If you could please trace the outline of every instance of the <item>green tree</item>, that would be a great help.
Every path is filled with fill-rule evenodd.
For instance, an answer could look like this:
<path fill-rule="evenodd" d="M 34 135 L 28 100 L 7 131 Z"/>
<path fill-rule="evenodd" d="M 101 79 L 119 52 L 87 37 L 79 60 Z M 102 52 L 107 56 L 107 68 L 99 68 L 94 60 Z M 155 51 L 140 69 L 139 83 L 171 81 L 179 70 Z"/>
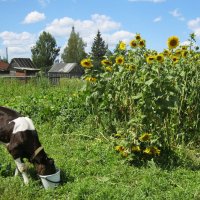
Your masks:
<path fill-rule="evenodd" d="M 35 46 L 33 46 L 31 50 L 32 54 L 32 59 L 34 64 L 43 71 L 46 72 L 47 72 L 52 65 L 53 65 L 54 61 L 59 54 L 60 48 L 58 47 L 57 46 L 55 38 L 49 33 L 43 31 L 40 35 L 38 40 L 37 41 Z"/>
<path fill-rule="evenodd" d="M 94 41 L 91 48 L 91 54 L 93 61 L 94 65 L 96 69 L 100 69 L 101 63 L 100 65 L 101 61 L 108 51 L 108 45 L 106 45 L 105 41 L 102 39 L 100 31 L 98 30 L 96 37 L 95 36 Z"/>
<path fill-rule="evenodd" d="M 87 53 L 86 55 L 85 49 L 84 51 L 86 45 L 83 41 L 79 34 L 75 32 L 75 28 L 73 26 L 71 31 L 67 46 L 65 48 L 61 57 L 62 58 L 64 62 L 69 63 L 80 63 L 81 60 L 86 57 Z"/>

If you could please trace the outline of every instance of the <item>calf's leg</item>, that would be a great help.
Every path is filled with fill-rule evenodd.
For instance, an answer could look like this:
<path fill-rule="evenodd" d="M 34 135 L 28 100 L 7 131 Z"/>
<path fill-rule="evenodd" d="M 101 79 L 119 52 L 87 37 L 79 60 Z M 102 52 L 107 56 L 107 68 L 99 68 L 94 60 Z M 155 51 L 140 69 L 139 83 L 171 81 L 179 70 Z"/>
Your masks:
<path fill-rule="evenodd" d="M 26 165 L 22 162 L 20 158 L 16 158 L 18 159 L 15 159 L 15 162 L 17 166 L 17 168 L 22 175 L 23 179 L 24 179 L 24 183 L 27 184 L 29 183 L 28 176 L 26 170 L 27 172 L 27 168 Z"/>

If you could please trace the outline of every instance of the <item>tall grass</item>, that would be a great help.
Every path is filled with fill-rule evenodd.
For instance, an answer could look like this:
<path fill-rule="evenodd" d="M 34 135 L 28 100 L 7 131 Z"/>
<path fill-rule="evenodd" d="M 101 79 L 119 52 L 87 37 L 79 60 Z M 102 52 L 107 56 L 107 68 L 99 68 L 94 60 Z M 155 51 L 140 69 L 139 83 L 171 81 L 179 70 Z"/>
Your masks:
<path fill-rule="evenodd" d="M 171 167 L 159 166 L 153 161 L 149 161 L 145 167 L 134 167 L 124 160 L 121 155 L 116 153 L 114 149 L 115 139 L 104 133 L 96 124 L 96 120 L 95 116 L 91 115 L 90 109 L 85 105 L 84 96 L 80 90 L 85 83 L 82 80 L 70 79 L 63 80 L 60 85 L 54 86 L 50 85 L 46 79 L 41 82 L 32 81 L 26 84 L 16 81 L 4 80 L 0 79 L 0 105 L 10 107 L 30 116 L 33 120 L 38 131 L 41 142 L 49 156 L 54 158 L 56 164 L 61 170 L 62 183 L 56 190 L 44 190 L 44 189 L 34 170 L 32 165 L 29 165 L 29 170 L 31 182 L 28 187 L 24 185 L 21 177 L 13 177 L 15 166 L 13 160 L 4 147 L 0 145 L 0 199 L 4 200 L 17 199 L 54 199 L 61 200 L 102 199 L 115 200 L 128 199 L 140 200 L 147 199 L 173 199 L 196 200 L 200 199 L 200 189 L 199 185 L 200 179 L 198 154 L 188 150 L 184 151 L 180 149 L 180 156 L 179 165 L 174 165 L 171 162 Z M 165 166 L 170 164 L 165 162 Z"/>

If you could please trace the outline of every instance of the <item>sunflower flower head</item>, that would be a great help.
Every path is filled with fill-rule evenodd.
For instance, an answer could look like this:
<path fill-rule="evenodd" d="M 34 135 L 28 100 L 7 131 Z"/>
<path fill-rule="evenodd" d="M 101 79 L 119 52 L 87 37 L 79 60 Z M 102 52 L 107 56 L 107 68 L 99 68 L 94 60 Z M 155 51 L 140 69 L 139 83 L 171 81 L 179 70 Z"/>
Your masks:
<path fill-rule="evenodd" d="M 89 68 L 88 69 L 93 67 L 93 65 L 91 59 L 83 59 L 81 62 L 81 66 L 85 68 Z"/>
<path fill-rule="evenodd" d="M 134 147 L 133 145 L 131 149 L 132 151 L 133 152 L 140 152 L 141 150 L 140 146 L 138 145 L 134 145 Z"/>
<path fill-rule="evenodd" d="M 137 41 L 135 40 L 131 40 L 130 43 L 131 48 L 136 48 L 137 46 Z"/>
<path fill-rule="evenodd" d="M 164 55 L 163 54 L 159 54 L 157 55 L 156 56 L 156 60 L 161 63 L 164 61 Z"/>
<path fill-rule="evenodd" d="M 178 45 L 179 47 L 179 38 L 176 36 L 172 36 L 168 38 L 167 44 L 169 49 L 175 49 Z"/>
<path fill-rule="evenodd" d="M 156 59 L 154 55 L 151 55 L 146 57 L 146 61 L 148 64 L 152 64 L 155 59 Z"/>
<path fill-rule="evenodd" d="M 101 61 L 101 64 L 104 66 L 108 66 L 112 65 L 112 62 L 107 59 L 105 59 Z"/>
<path fill-rule="evenodd" d="M 125 50 L 126 48 L 126 43 L 121 41 L 119 45 L 119 49 L 121 50 Z"/>
<path fill-rule="evenodd" d="M 118 145 L 116 147 L 115 145 L 115 150 L 119 152 L 122 152 L 126 149 L 122 146 Z"/>
<path fill-rule="evenodd" d="M 147 133 L 145 133 L 143 134 L 139 137 L 139 139 L 142 143 L 143 142 L 149 141 L 152 134 Z"/>
<path fill-rule="evenodd" d="M 143 39 L 139 40 L 139 44 L 138 42 L 139 47 L 142 47 L 140 48 L 145 47 L 146 43 L 147 42 Z"/>
<path fill-rule="evenodd" d="M 178 63 L 179 59 L 179 57 L 174 55 L 170 57 L 172 58 L 171 59 L 174 64 Z"/>
<path fill-rule="evenodd" d="M 142 39 L 140 35 L 141 34 L 136 34 L 135 38 L 138 42 L 139 41 Z"/>
<path fill-rule="evenodd" d="M 89 82 L 96 82 L 97 79 L 94 77 L 86 77 L 85 80 Z"/>
<path fill-rule="evenodd" d="M 115 60 L 117 64 L 123 64 L 124 62 L 124 57 L 122 56 L 118 56 L 118 58 L 117 56 Z"/>
<path fill-rule="evenodd" d="M 153 146 L 149 147 L 146 147 L 148 148 L 144 149 L 143 153 L 144 153 L 148 155 L 154 155 L 154 156 L 158 155 L 159 156 L 160 155 L 160 151 L 157 147 Z"/>

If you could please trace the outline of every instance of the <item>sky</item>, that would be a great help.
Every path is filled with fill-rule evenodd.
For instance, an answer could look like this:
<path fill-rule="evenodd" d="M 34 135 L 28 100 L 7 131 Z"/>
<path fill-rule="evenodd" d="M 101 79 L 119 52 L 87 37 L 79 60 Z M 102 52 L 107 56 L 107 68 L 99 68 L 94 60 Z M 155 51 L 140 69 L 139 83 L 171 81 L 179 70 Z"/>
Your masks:
<path fill-rule="evenodd" d="M 40 34 L 44 31 L 49 32 L 56 40 L 57 46 L 61 48 L 60 55 L 66 46 L 73 26 L 75 30 L 87 45 L 86 52 L 91 52 L 91 46 L 99 30 L 103 39 L 108 45 L 109 50 L 113 50 L 120 41 L 124 41 L 128 45 L 137 33 L 141 34 L 142 38 L 146 40 L 146 44 L 147 48 L 161 51 L 167 47 L 167 39 L 171 36 L 177 36 L 180 40 L 181 44 L 186 44 L 190 34 L 195 33 L 196 35 L 197 45 L 199 45 L 200 37 L 200 0 L 0 0 L 0 54 L 1 58 L 6 58 L 6 48 L 8 53 L 8 60 L 19 57 L 26 58 L 31 58 L 31 49 L 36 43 Z"/>

